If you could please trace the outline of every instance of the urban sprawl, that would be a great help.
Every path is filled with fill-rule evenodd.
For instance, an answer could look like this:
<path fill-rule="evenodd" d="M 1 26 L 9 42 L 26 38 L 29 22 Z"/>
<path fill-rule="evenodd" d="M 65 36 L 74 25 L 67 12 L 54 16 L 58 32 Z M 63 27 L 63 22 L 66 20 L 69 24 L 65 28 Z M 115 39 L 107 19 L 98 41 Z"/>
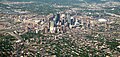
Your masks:
<path fill-rule="evenodd" d="M 82 9 L 76 8 L 69 8 L 69 9 L 62 11 L 61 11 L 54 13 L 50 13 L 47 15 L 41 15 L 36 13 L 32 13 L 28 11 L 21 12 L 13 14 L 0 13 L 0 53 L 0 57 L 8 56 L 9 57 L 120 57 L 120 16 L 119 14 L 109 13 L 108 11 L 107 13 L 105 9 L 100 9 L 103 10 L 104 11 L 100 13 L 96 12 L 94 14 L 89 12 L 81 12 L 77 10 L 84 10 L 81 8 Z M 97 7 L 99 8 L 92 8 L 87 10 L 97 10 L 101 8 Z M 65 6 L 60 6 L 54 5 L 57 7 L 67 7 Z M 19 3 L 18 2 L 16 3 L 14 1 L 14 5 L 15 4 Z M 96 6 L 101 6 L 97 4 L 96 4 Z M 24 2 L 20 3 L 20 1 L 19 4 L 21 4 Z M 11 4 L 13 3 L 8 2 Z M 113 5 L 115 3 L 114 1 Z M 114 8 L 111 9 L 114 10 Z M 94 15 L 97 14 L 97 16 Z"/>

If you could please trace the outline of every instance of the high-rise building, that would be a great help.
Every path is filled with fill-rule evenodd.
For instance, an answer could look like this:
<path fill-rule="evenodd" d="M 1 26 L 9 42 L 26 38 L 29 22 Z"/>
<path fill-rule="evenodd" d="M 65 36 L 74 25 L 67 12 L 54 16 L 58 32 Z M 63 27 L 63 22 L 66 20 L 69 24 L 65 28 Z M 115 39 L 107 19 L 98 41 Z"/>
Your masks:
<path fill-rule="evenodd" d="M 65 14 L 61 14 L 60 18 L 63 19 L 64 19 L 66 15 Z"/>
<path fill-rule="evenodd" d="M 64 25 L 65 23 L 65 19 L 62 19 L 61 21 L 61 25 Z"/>
<path fill-rule="evenodd" d="M 70 21 L 71 19 L 70 25 L 74 25 L 74 18 L 72 16 L 71 18 Z"/>
<path fill-rule="evenodd" d="M 81 24 L 77 21 L 79 20 L 76 20 L 74 25 L 77 26 L 79 26 Z"/>
<path fill-rule="evenodd" d="M 60 14 L 56 14 L 55 18 L 53 18 L 54 23 L 54 27 L 57 27 L 57 23 L 60 21 Z"/>
<path fill-rule="evenodd" d="M 50 32 L 53 33 L 54 27 L 54 21 L 50 21 Z"/>
<path fill-rule="evenodd" d="M 44 33 L 48 33 L 48 28 L 49 27 L 45 26 L 44 31 Z"/>
<path fill-rule="evenodd" d="M 55 18 L 55 23 L 58 23 L 60 20 L 60 14 L 57 14 Z"/>
<path fill-rule="evenodd" d="M 62 26 L 62 30 L 64 34 L 66 31 L 66 27 L 64 26 Z"/>
<path fill-rule="evenodd" d="M 70 23 L 70 14 L 68 12 L 66 18 L 68 23 Z"/>

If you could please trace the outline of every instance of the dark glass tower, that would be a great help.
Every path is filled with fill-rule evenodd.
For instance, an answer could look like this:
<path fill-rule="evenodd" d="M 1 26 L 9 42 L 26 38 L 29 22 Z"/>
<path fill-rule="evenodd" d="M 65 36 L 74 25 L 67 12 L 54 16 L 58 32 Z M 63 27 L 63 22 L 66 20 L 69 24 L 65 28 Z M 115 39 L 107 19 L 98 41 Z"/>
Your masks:
<path fill-rule="evenodd" d="M 55 17 L 55 21 L 54 19 L 55 23 L 54 22 L 56 28 L 57 24 L 60 20 L 60 14 L 57 14 Z"/>
<path fill-rule="evenodd" d="M 59 22 L 60 18 L 60 14 L 57 14 L 56 16 L 56 20 L 55 20 L 57 24 Z"/>

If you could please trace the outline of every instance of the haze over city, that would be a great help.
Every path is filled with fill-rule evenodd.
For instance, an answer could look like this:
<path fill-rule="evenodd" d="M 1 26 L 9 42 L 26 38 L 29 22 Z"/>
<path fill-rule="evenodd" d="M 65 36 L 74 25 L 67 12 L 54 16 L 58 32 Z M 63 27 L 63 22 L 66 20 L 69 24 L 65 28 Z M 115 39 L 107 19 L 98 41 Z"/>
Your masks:
<path fill-rule="evenodd" d="M 120 0 L 0 0 L 0 57 L 120 57 Z"/>

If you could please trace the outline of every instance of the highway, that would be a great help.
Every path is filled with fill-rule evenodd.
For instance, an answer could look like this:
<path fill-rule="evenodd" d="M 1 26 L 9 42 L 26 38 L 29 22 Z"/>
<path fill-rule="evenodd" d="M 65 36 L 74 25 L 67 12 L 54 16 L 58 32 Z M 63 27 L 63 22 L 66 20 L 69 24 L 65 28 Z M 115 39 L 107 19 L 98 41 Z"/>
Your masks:
<path fill-rule="evenodd" d="M 114 14 L 115 13 L 110 13 L 106 12 L 105 14 L 112 15 L 110 16 L 120 17 L 120 15 Z"/>
<path fill-rule="evenodd" d="M 0 33 L 7 33 L 11 35 L 12 36 L 13 36 L 18 39 L 23 40 L 21 36 L 17 33 L 13 32 L 15 31 L 11 29 L 2 29 L 1 31 L 0 29 Z"/>

